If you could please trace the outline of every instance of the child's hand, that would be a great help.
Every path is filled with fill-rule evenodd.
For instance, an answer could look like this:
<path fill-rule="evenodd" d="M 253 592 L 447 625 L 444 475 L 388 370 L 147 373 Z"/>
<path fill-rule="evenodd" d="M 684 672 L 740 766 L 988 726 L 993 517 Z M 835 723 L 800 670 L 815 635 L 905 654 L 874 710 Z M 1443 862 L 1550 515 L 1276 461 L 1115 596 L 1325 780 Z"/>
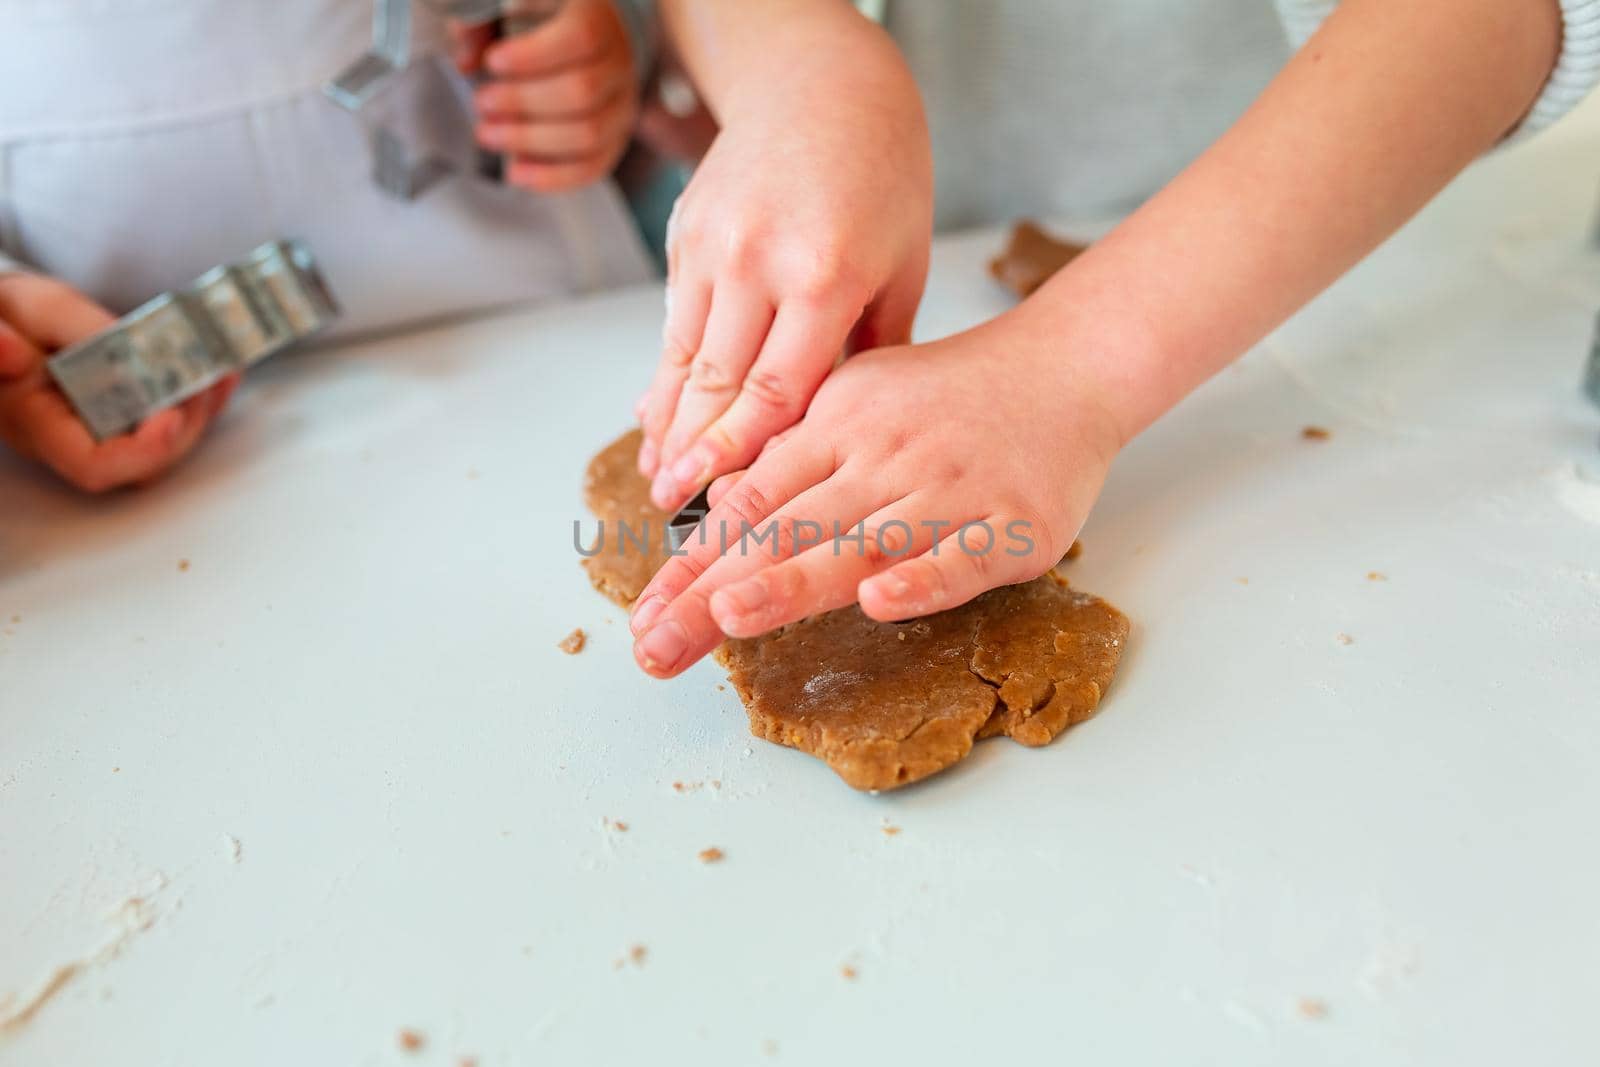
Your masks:
<path fill-rule="evenodd" d="M 153 415 L 130 434 L 97 443 L 47 375 L 46 355 L 106 329 L 116 320 L 112 314 L 62 282 L 25 273 L 0 275 L 0 439 L 24 456 L 40 461 L 76 487 L 92 494 L 153 479 L 184 456 L 223 407 L 237 382 L 235 376 L 177 407 Z"/>
<path fill-rule="evenodd" d="M 723 128 L 675 209 L 668 236 L 668 306 L 661 358 L 655 378 L 639 409 L 645 440 L 639 460 L 657 506 L 674 510 L 712 477 L 749 465 L 768 438 L 794 424 L 844 351 L 907 343 L 925 279 L 932 224 L 932 176 L 926 129 L 918 93 L 890 43 L 846 6 L 822 4 L 776 18 L 769 29 L 799 48 L 775 64 L 771 42 L 757 38 L 721 40 L 702 68 L 718 57 L 751 53 L 732 74 L 713 70 L 708 98 Z M 812 28 L 805 19 L 826 15 L 826 25 Z"/>
<path fill-rule="evenodd" d="M 744 474 L 724 479 L 715 488 L 716 503 L 684 556 L 670 560 L 642 593 L 632 615 L 636 658 L 646 671 L 664 677 L 679 673 L 728 636 L 751 637 L 797 619 L 859 601 L 864 613 L 881 620 L 905 619 L 954 607 L 991 588 L 1035 578 L 1060 561 L 1097 495 L 1122 436 L 1096 394 L 1040 344 L 1027 344 L 1002 320 L 934 344 L 874 351 L 852 359 L 822 385 L 803 421 L 776 441 Z M 747 522 L 759 536 L 776 527 L 763 544 L 737 544 Z M 864 541 L 834 540 L 836 520 L 845 535 L 864 523 Z M 718 544 L 723 528 L 734 545 L 723 555 Z"/>
<path fill-rule="evenodd" d="M 480 119 L 475 133 L 482 147 L 509 155 L 505 178 L 511 183 L 547 193 L 569 190 L 603 179 L 614 168 L 629 143 L 638 105 L 636 61 L 625 25 L 610 0 L 567 0 L 555 16 L 531 31 L 490 44 L 486 27 L 453 26 L 456 63 L 467 74 L 485 69 L 492 80 L 477 90 L 476 101 Z"/>

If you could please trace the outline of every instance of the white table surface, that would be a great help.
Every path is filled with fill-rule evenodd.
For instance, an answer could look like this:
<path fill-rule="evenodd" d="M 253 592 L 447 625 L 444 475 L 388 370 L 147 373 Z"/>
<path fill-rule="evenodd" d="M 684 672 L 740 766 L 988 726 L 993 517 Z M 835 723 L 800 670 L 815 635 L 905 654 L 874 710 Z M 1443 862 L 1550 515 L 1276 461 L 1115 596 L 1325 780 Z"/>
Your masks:
<path fill-rule="evenodd" d="M 1015 1062 L 1476 1064 L 1597 1062 L 1600 979 L 1600 414 L 1576 390 L 1600 293 L 1600 254 L 1584 245 L 1600 180 L 1600 125 L 1594 110 L 1528 147 L 1487 160 L 1373 260 L 1128 449 L 1086 531 L 1074 582 L 1119 604 L 1136 622 L 1129 653 L 1099 717 L 1039 751 L 991 740 L 958 769 L 895 795 L 857 795 L 814 759 L 750 738 L 738 702 L 709 663 L 666 685 L 633 669 L 620 613 L 591 591 L 570 545 L 584 461 L 623 426 L 655 356 L 661 298 L 654 287 L 281 360 L 260 370 L 203 454 L 158 489 L 82 500 L 17 464 L 0 460 L 0 1018 L 67 964 L 81 969 L 0 1045 L 3 1064 L 456 1064 L 706 1063 Z M 937 337 L 1007 306 L 981 269 L 996 231 L 940 241 L 919 333 Z M 589 650 L 569 658 L 554 646 L 575 625 L 589 630 Z M 426 1035 L 420 1053 L 396 1047 L 401 1027 Z M 1328 442 L 1301 441 L 1307 423 L 1331 429 Z"/>

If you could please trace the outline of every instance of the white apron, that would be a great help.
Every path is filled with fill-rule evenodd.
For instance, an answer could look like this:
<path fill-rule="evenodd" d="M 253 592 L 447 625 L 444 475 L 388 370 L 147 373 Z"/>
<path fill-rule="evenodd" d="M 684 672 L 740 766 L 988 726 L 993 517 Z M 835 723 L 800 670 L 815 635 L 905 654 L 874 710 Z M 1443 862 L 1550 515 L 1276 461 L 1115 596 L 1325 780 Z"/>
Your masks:
<path fill-rule="evenodd" d="M 371 0 L 0 0 L 0 249 L 42 272 L 63 278 L 120 313 L 274 237 L 299 237 L 312 248 L 346 311 L 335 332 L 350 334 L 515 302 L 538 301 L 646 279 L 652 270 L 620 196 L 610 182 L 556 197 L 452 177 L 411 203 L 387 198 L 373 185 L 367 136 L 359 121 L 323 97 L 320 86 L 366 50 L 371 40 Z M 424 5 L 416 4 L 417 53 L 440 51 L 444 28 Z"/>

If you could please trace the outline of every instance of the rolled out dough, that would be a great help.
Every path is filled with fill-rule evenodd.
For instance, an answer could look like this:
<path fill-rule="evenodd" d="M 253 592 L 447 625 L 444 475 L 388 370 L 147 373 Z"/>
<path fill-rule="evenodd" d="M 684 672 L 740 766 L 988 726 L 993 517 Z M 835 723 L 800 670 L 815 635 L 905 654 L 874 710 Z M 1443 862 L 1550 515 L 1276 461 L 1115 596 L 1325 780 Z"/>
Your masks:
<path fill-rule="evenodd" d="M 584 503 L 603 524 L 597 543 L 591 543 L 592 555 L 584 559 L 582 564 L 596 590 L 624 607 L 631 605 L 658 569 L 666 562 L 665 524 L 670 517 L 649 500 L 649 481 L 639 472 L 636 461 L 643 433 L 636 428 L 616 439 L 589 462 L 584 481 Z M 646 540 L 642 551 L 636 542 L 621 535 L 624 526 Z"/>
<path fill-rule="evenodd" d="M 1073 590 L 1053 571 L 1031 582 L 997 589 L 951 611 L 901 623 L 876 623 L 854 606 L 815 616 L 755 639 L 728 641 L 715 653 L 741 697 L 754 735 L 819 756 L 849 785 L 862 790 L 892 789 L 925 778 L 965 758 L 976 740 L 1003 735 L 1029 746 L 1045 745 L 1067 727 L 1091 717 L 1113 676 L 1129 631 L 1128 619 L 1104 600 Z M 648 485 L 633 462 L 641 436 L 635 429 L 614 442 L 593 459 L 584 485 L 587 504 L 600 518 L 650 524 L 657 532 L 667 517 L 648 502 Z M 632 543 L 613 544 L 609 529 L 603 552 L 583 561 L 595 588 L 620 604 L 630 604 L 667 556 L 659 537 L 642 552 Z"/>
<path fill-rule="evenodd" d="M 1051 235 L 1029 219 L 1015 223 L 1006 248 L 990 262 L 990 274 L 1025 299 L 1088 247 L 1061 240 Z"/>

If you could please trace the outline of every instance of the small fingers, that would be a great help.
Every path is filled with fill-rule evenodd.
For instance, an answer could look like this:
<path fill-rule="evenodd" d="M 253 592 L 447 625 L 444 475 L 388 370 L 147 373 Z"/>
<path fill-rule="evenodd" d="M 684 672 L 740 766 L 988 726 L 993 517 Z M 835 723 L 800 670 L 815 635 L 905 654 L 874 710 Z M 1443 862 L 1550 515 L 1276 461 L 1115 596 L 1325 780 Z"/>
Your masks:
<path fill-rule="evenodd" d="M 90 298 L 62 282 L 41 276 L 19 273 L 0 277 L 0 318 L 8 321 L 14 330 L 39 348 L 49 352 L 65 348 L 102 331 L 114 324 L 115 316 Z"/>
<path fill-rule="evenodd" d="M 686 470 L 684 451 L 732 404 L 774 321 L 775 310 L 762 293 L 751 285 L 727 283 L 715 288 L 702 342 L 692 361 L 670 425 L 660 445 L 660 464 L 652 484 L 651 497 L 656 506 L 672 511 L 696 492 L 712 472 L 704 466 Z"/>
<path fill-rule="evenodd" d="M 836 362 L 858 310 L 842 304 L 821 311 L 802 302 L 790 301 L 781 306 L 757 358 L 742 377 L 737 395 L 676 462 L 671 474 L 681 487 L 692 488 L 708 478 L 744 466 L 753 460 L 772 436 L 795 425 L 803 415 L 811 399 Z"/>
<path fill-rule="evenodd" d="M 501 76 L 536 76 L 620 53 L 623 67 L 631 67 L 627 34 L 610 4 L 568 0 L 554 16 L 532 29 L 503 39 L 489 48 L 484 61 L 492 72 Z"/>
<path fill-rule="evenodd" d="M 740 532 L 747 526 L 756 528 L 783 506 L 812 487 L 827 480 L 836 470 L 831 447 L 797 440 L 748 471 L 730 491 L 724 493 L 702 522 L 700 531 L 659 570 L 641 593 L 630 617 L 630 630 L 636 637 L 645 632 L 657 615 L 715 562 L 721 550 L 716 538 L 706 533 L 710 530 Z"/>
<path fill-rule="evenodd" d="M 475 94 L 476 108 L 483 119 L 562 119 L 582 116 L 633 90 L 627 72 L 605 64 L 589 64 L 540 78 L 496 81 L 480 87 Z"/>
<path fill-rule="evenodd" d="M 510 158 L 505 169 L 506 180 L 509 184 L 537 192 L 551 194 L 576 190 L 604 180 L 610 172 L 611 165 L 608 157 L 599 156 L 577 161 L 548 162 L 518 157 Z"/>
<path fill-rule="evenodd" d="M 953 608 L 991 589 L 1031 579 L 1045 572 L 1053 561 L 1044 563 L 1038 544 L 1044 532 L 1023 520 L 992 516 L 962 523 L 922 555 L 904 560 L 861 582 L 857 594 L 864 614 L 881 621 L 894 621 L 931 614 Z"/>
<path fill-rule="evenodd" d="M 41 365 L 43 354 L 40 349 L 0 318 L 0 384 L 21 378 Z"/>
<path fill-rule="evenodd" d="M 641 422 L 644 438 L 639 457 L 639 469 L 644 476 L 653 479 L 658 469 L 661 443 L 671 423 L 694 356 L 700 347 L 711 302 L 711 285 L 691 277 L 672 283 L 667 290 L 667 317 L 663 332 L 663 349 L 655 378 L 647 395 L 645 409 Z"/>
<path fill-rule="evenodd" d="M 903 559 L 928 551 L 935 539 L 929 526 L 917 524 L 917 517 L 934 512 L 926 498 L 917 493 L 876 511 L 854 525 L 831 530 L 830 542 L 781 562 L 740 581 L 724 585 L 710 597 L 710 613 L 722 632 L 732 637 L 752 637 L 805 617 L 856 603 L 860 582 Z"/>
<path fill-rule="evenodd" d="M 611 156 L 624 142 L 633 117 L 626 98 L 619 94 L 589 112 L 571 116 L 548 118 L 519 116 L 487 118 L 476 128 L 477 141 L 485 148 L 547 162 L 583 160 L 593 156 Z"/>

